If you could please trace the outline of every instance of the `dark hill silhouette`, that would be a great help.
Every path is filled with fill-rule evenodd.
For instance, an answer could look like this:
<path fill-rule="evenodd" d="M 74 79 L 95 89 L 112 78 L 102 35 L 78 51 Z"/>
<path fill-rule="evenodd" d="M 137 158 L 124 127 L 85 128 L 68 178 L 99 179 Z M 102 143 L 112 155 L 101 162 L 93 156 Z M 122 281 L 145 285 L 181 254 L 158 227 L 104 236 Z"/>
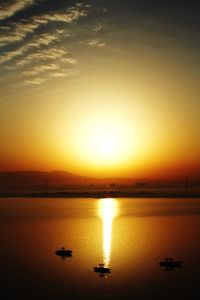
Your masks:
<path fill-rule="evenodd" d="M 62 171 L 43 172 L 39 171 L 18 171 L 16 172 L 0 172 L 0 187 L 12 185 L 13 186 L 17 186 L 21 187 L 25 186 L 42 185 L 56 186 L 61 185 L 71 186 L 72 185 L 97 185 L 118 184 L 133 185 L 135 180 L 126 178 L 95 178 L 82 176 Z"/>
<path fill-rule="evenodd" d="M 0 172 L 0 197 L 17 197 L 21 196 L 46 197 L 106 197 L 172 197 L 196 197 L 200 198 L 200 186 L 198 182 L 194 185 L 188 184 L 186 186 L 185 180 L 180 181 L 180 182 L 148 180 L 125 178 L 95 178 L 82 176 L 62 171 L 43 172 L 39 171 L 18 171 L 16 172 Z"/>

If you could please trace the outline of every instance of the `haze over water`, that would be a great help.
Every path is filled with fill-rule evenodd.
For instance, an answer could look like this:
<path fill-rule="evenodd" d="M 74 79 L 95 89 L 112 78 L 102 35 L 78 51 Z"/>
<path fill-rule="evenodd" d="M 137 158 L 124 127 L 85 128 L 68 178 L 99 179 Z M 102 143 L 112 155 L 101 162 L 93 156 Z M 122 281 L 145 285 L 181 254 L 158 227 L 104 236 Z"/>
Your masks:
<path fill-rule="evenodd" d="M 6 299 L 132 299 L 196 299 L 199 292 L 200 240 L 199 232 L 200 220 L 200 204 L 199 199 L 29 199 L 12 198 L 8 199 L 0 199 L 0 237 L 1 241 L 0 254 L 1 271 L 0 280 L 1 291 Z M 158 265 L 166 256 L 183 261 L 183 268 L 167 271 Z M 93 267 L 100 263 L 104 263 L 111 269 L 111 273 L 101 276 L 93 271 Z M 73 251 L 73 256 L 63 259 L 54 253 L 63 246 Z"/>

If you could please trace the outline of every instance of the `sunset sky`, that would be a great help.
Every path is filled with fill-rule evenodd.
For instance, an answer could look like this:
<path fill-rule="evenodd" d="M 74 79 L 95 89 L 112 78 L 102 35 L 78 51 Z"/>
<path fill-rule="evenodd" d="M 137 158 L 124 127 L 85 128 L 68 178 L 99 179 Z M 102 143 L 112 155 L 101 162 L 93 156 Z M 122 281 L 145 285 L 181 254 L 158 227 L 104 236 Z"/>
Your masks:
<path fill-rule="evenodd" d="M 80 2 L 63 0 L 14 0 L 4 1 L 0 0 L 0 171 L 25 170 L 62 170 L 89 176 L 102 176 L 163 178 L 172 176 L 187 176 L 200 177 L 200 19 L 200 1 L 123 0 L 94 0 Z"/>

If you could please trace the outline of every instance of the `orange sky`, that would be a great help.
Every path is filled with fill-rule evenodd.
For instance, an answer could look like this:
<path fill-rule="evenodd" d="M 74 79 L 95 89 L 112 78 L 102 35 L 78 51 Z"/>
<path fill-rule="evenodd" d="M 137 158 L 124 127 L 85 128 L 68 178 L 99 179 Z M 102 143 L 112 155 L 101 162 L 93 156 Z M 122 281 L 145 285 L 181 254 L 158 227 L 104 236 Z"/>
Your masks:
<path fill-rule="evenodd" d="M 200 166 L 200 130 L 199 113 L 200 109 L 199 60 L 198 44 L 196 40 L 195 31 L 192 27 L 181 27 L 177 20 L 173 25 L 171 19 L 163 18 L 161 11 L 158 19 L 155 10 L 148 16 L 141 10 L 136 11 L 130 1 L 126 1 L 127 7 L 122 4 L 121 15 L 119 3 L 107 2 L 108 7 L 102 7 L 98 0 L 94 6 L 89 0 L 87 4 L 75 4 L 64 9 L 60 6 L 42 8 L 40 16 L 32 9 L 26 12 L 26 6 L 17 14 L 8 7 L 4 10 L 12 15 L 0 14 L 0 23 L 2 30 L 0 37 L 0 50 L 2 54 L 0 61 L 1 70 L 0 75 L 0 170 L 63 170 L 89 176 L 101 176 L 163 178 L 188 175 L 199 178 Z M 18 31 L 15 30 L 14 24 L 18 24 Z M 137 18 L 132 18 L 134 14 L 138 14 Z M 184 34 L 184 42 L 180 37 Z M 155 24 L 148 22 L 152 19 Z"/>

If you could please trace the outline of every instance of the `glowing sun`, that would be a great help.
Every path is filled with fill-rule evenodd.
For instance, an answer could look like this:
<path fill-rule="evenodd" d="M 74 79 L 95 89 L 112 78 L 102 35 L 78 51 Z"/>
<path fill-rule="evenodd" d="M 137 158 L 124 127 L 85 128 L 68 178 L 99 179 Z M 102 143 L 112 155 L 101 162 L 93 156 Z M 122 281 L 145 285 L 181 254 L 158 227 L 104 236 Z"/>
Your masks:
<path fill-rule="evenodd" d="M 102 116 L 97 115 L 99 116 L 95 118 L 90 118 L 82 123 L 80 132 L 75 136 L 78 136 L 77 142 L 76 149 L 79 149 L 79 156 L 80 156 L 91 164 L 101 166 L 105 165 L 109 166 L 118 164 L 128 157 L 127 156 L 130 150 L 130 138 L 127 133 L 131 131 L 126 128 L 127 124 L 121 120 L 112 116 Z"/>
<path fill-rule="evenodd" d="M 108 93 L 105 95 L 99 95 L 97 93 L 91 98 L 87 99 L 83 98 L 85 102 L 85 106 L 82 110 L 77 106 L 74 114 L 73 115 L 73 126 L 70 127 L 71 135 L 71 141 L 70 145 L 73 152 L 73 156 L 76 157 L 77 162 L 77 166 L 80 165 L 85 168 L 99 171 L 107 169 L 111 170 L 121 169 L 128 165 L 133 156 L 136 152 L 137 138 L 136 126 L 132 125 L 134 121 L 129 109 L 123 105 L 123 97 L 119 98 Z"/>

